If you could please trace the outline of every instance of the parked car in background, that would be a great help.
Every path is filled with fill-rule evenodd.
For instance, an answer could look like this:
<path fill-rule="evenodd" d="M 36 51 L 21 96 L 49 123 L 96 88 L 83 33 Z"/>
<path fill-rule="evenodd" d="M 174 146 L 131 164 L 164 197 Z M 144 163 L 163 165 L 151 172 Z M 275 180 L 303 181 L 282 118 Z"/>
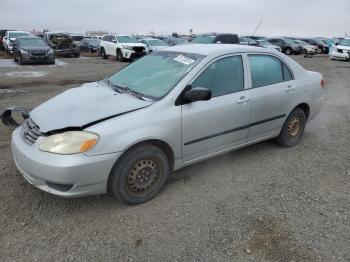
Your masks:
<path fill-rule="evenodd" d="M 70 33 L 69 35 L 70 37 L 77 46 L 79 46 L 81 41 L 84 39 L 84 35 L 82 34 L 76 34 Z"/>
<path fill-rule="evenodd" d="M 260 46 L 259 42 L 256 41 L 252 39 L 245 37 L 239 37 L 239 41 L 241 45 L 248 45 L 255 46 L 259 47 Z"/>
<path fill-rule="evenodd" d="M 278 52 L 282 52 L 282 50 L 278 45 L 274 45 L 272 44 L 268 41 L 264 39 L 259 39 L 261 40 L 256 40 L 259 44 L 260 47 L 264 47 L 265 48 L 277 50 Z"/>
<path fill-rule="evenodd" d="M 326 44 L 322 41 L 316 39 L 310 38 L 300 38 L 300 40 L 302 40 L 310 44 L 311 45 L 317 46 L 319 50 L 318 51 L 319 54 L 326 53 L 324 54 L 328 54 L 329 50 L 329 48 L 327 44 Z"/>
<path fill-rule="evenodd" d="M 95 53 L 99 51 L 100 43 L 101 40 L 96 38 L 85 38 L 81 40 L 79 46 L 80 50 L 83 51 L 91 53 Z"/>
<path fill-rule="evenodd" d="M 146 52 L 148 53 L 159 50 L 169 47 L 169 45 L 162 40 L 149 37 L 147 38 L 140 38 L 142 39 L 138 40 L 146 46 Z"/>
<path fill-rule="evenodd" d="M 257 39 L 256 41 L 258 42 L 260 47 L 264 47 L 265 48 L 277 50 L 277 51 L 282 52 L 282 50 L 279 46 L 271 44 L 271 43 L 264 39 Z"/>
<path fill-rule="evenodd" d="M 164 41 L 166 43 L 170 46 L 181 45 L 188 44 L 188 42 L 187 40 L 180 37 L 168 36 L 158 36 L 155 38 L 157 38 Z"/>
<path fill-rule="evenodd" d="M 17 107 L 8 108 L 0 115 L 4 124 L 15 127 L 11 114 L 13 110 L 20 110 L 26 119 L 13 131 L 11 145 L 14 162 L 27 181 L 37 188 L 62 197 L 78 197 L 111 192 L 116 198 L 129 204 L 140 204 L 153 198 L 161 191 L 175 170 L 235 149 L 273 138 L 283 147 L 297 146 L 302 137 L 306 124 L 320 112 L 324 98 L 324 82 L 321 74 L 306 70 L 289 57 L 270 49 L 238 45 L 217 45 L 190 44 L 172 47 L 152 53 L 125 67 L 103 81 L 90 83 L 66 91 L 40 105 L 29 113 Z"/>
<path fill-rule="evenodd" d="M 5 37 L 7 31 L 10 31 L 8 30 L 0 30 L 0 50 L 4 50 L 3 38 Z M 9 30 L 12 31 L 14 30 Z"/>
<path fill-rule="evenodd" d="M 29 32 L 25 31 L 13 31 L 7 30 L 9 31 L 6 31 L 4 38 L 3 36 L 3 41 L 4 49 L 9 55 L 12 54 L 13 50 L 13 43 L 16 39 L 18 37 L 24 36 L 28 36 L 33 35 Z"/>
<path fill-rule="evenodd" d="M 330 58 L 333 60 L 337 59 L 350 61 L 350 38 L 345 38 L 340 41 L 340 42 L 333 45 L 329 54 Z"/>
<path fill-rule="evenodd" d="M 25 37 L 17 37 L 13 44 L 13 56 L 15 61 L 18 61 L 19 64 L 43 63 L 55 64 L 55 59 L 54 52 L 50 46 L 42 39 L 38 37 L 32 36 L 27 36 Z"/>
<path fill-rule="evenodd" d="M 295 54 L 297 55 L 301 53 L 302 51 L 302 47 L 298 44 L 295 43 L 291 40 L 287 38 L 269 38 L 268 40 L 271 44 L 276 45 L 280 47 L 283 53 L 284 53 L 287 55 Z"/>
<path fill-rule="evenodd" d="M 103 37 L 100 43 L 100 54 L 105 60 L 108 56 L 112 56 L 116 57 L 116 60 L 122 62 L 126 60 L 130 60 L 134 59 L 139 58 L 146 54 L 146 46 L 138 41 L 136 37 L 131 35 L 120 35 L 111 34 L 103 36 Z"/>
<path fill-rule="evenodd" d="M 260 40 L 267 41 L 267 38 L 262 36 L 242 36 L 245 37 L 252 39 L 256 41 L 262 41 Z"/>
<path fill-rule="evenodd" d="M 317 46 L 311 45 L 308 43 L 302 40 L 296 39 L 292 39 L 295 43 L 301 45 L 303 50 L 301 51 L 305 54 L 310 55 L 314 55 L 318 53 L 319 48 Z"/>
<path fill-rule="evenodd" d="M 220 44 L 240 44 L 240 42 L 239 38 L 237 34 L 221 33 L 208 33 L 210 34 L 205 34 L 199 35 L 194 39 L 190 42 L 192 43 L 211 44 L 217 43 Z"/>
<path fill-rule="evenodd" d="M 56 56 L 70 56 L 79 57 L 80 55 L 80 51 L 79 47 L 75 44 L 69 34 L 65 32 L 45 32 L 44 35 L 44 39 L 54 51 Z"/>

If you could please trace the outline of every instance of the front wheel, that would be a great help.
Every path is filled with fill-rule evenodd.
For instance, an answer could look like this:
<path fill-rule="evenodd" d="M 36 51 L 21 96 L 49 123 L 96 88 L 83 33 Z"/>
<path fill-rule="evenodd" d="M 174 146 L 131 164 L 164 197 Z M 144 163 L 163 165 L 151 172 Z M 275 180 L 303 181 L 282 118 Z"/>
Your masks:
<path fill-rule="evenodd" d="M 291 55 L 292 51 L 290 48 L 287 48 L 285 51 L 286 56 L 287 55 Z"/>
<path fill-rule="evenodd" d="M 118 49 L 116 55 L 116 60 L 120 62 L 124 62 L 125 60 L 125 58 L 124 58 L 122 53 L 121 50 Z"/>
<path fill-rule="evenodd" d="M 107 59 L 108 57 L 106 53 L 104 48 L 101 48 L 100 54 L 101 52 L 101 56 L 103 59 Z"/>
<path fill-rule="evenodd" d="M 164 187 L 170 176 L 170 170 L 169 159 L 161 149 L 152 145 L 144 145 L 132 149 L 126 152 L 116 163 L 111 172 L 108 185 L 110 192 L 119 200 L 132 205 L 143 203 L 151 199 L 160 192 L 163 187 Z"/>
<path fill-rule="evenodd" d="M 299 143 L 304 131 L 306 123 L 306 116 L 303 110 L 299 108 L 296 108 L 288 117 L 285 122 L 278 137 L 276 138 L 276 142 L 280 145 L 284 147 L 290 147 L 294 146 Z"/>

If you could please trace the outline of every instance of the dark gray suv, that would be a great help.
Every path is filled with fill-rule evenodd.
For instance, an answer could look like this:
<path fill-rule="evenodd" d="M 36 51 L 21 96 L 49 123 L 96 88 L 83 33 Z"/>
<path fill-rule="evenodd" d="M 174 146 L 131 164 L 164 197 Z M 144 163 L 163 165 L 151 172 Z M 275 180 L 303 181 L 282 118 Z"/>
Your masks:
<path fill-rule="evenodd" d="M 213 43 L 230 44 L 240 44 L 240 42 L 237 34 L 219 33 L 221 34 L 215 33 L 212 33 L 208 34 L 203 34 L 198 36 L 190 42 L 192 43 L 196 43 L 209 44 Z"/>
<path fill-rule="evenodd" d="M 287 38 L 269 38 L 268 41 L 269 42 L 274 45 L 281 47 L 283 53 L 287 54 L 285 55 L 297 54 L 297 55 L 301 53 L 302 51 L 302 46 L 295 43 L 291 40 Z"/>

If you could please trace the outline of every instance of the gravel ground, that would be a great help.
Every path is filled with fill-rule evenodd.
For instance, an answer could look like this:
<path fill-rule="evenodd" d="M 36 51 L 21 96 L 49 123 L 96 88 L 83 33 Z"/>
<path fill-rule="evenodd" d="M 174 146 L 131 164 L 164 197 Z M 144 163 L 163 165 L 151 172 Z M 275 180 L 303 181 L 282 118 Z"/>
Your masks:
<path fill-rule="evenodd" d="M 326 102 L 320 115 L 308 125 L 301 143 L 297 146 L 289 149 L 282 148 L 268 141 L 229 153 L 185 168 L 176 172 L 167 187 L 153 200 L 140 206 L 126 206 L 107 195 L 76 199 L 64 199 L 50 195 L 31 186 L 23 179 L 12 161 L 10 149 L 10 131 L 0 124 L 0 256 L 2 261 L 201 261 L 350 261 L 350 198 L 349 193 L 350 183 L 350 63 L 331 61 L 323 56 L 311 58 L 293 57 L 308 69 L 321 72 L 327 81 Z M 30 109 L 61 92 L 80 83 L 101 79 L 127 64 L 99 58 L 82 58 L 76 59 L 60 59 L 57 66 L 17 66 L 0 60 L 0 111 L 11 105 L 20 105 Z M 26 72 L 24 77 L 13 72 Z"/>

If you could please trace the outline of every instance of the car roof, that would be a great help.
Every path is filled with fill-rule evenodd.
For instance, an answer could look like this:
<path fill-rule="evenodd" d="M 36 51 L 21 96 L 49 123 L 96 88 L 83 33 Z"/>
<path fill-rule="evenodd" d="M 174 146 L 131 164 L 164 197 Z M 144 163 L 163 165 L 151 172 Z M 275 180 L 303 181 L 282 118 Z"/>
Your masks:
<path fill-rule="evenodd" d="M 14 32 L 26 33 L 30 33 L 29 32 L 20 30 L 8 30 L 7 32 L 11 33 Z"/>
<path fill-rule="evenodd" d="M 258 47 L 241 45 L 237 44 L 189 44 L 185 45 L 181 45 L 170 47 L 162 50 L 167 51 L 173 51 L 178 52 L 191 53 L 208 56 L 209 55 L 222 52 L 227 52 L 228 53 L 232 52 L 236 53 L 245 52 L 263 52 L 261 51 L 267 52 L 266 48 L 262 48 Z"/>

